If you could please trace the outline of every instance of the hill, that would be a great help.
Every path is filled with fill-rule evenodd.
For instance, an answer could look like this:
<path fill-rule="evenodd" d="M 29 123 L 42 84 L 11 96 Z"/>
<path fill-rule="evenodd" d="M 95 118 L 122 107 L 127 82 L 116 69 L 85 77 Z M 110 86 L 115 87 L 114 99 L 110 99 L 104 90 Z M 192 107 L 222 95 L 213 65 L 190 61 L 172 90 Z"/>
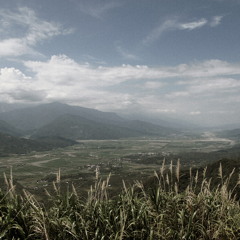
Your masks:
<path fill-rule="evenodd" d="M 69 146 L 75 144 L 75 142 L 74 141 L 61 138 L 47 138 L 35 140 L 26 139 L 12 136 L 1 133 L 0 134 L 0 156 L 5 156 L 9 154 L 21 154 L 28 153 L 34 151 L 45 151 L 60 147 L 64 147 Z"/>

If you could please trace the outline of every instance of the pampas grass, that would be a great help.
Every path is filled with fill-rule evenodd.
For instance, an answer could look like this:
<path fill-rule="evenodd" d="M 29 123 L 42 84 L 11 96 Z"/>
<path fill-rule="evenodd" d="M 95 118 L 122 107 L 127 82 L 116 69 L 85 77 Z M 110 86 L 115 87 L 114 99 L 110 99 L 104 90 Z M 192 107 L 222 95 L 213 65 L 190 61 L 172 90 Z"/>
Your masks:
<path fill-rule="evenodd" d="M 80 198 L 74 186 L 63 193 L 60 189 L 61 174 L 59 169 L 54 185 L 55 193 L 51 194 L 47 192 L 46 196 L 48 200 L 46 205 L 37 201 L 33 195 L 25 190 L 21 196 L 14 191 L 12 172 L 9 178 L 5 175 L 5 182 L 7 186 L 6 192 L 0 192 L 0 239 L 43 239 L 50 240 L 54 239 L 87 240 L 102 240 L 113 239 L 117 240 L 132 239 L 166 240 L 179 239 L 240 239 L 240 206 L 233 194 L 240 181 L 236 182 L 234 189 L 229 189 L 228 185 L 234 171 L 228 176 L 224 178 L 221 164 L 219 170 L 220 185 L 211 188 L 211 180 L 206 179 L 206 167 L 201 174 L 201 179 L 198 171 L 194 176 L 191 168 L 188 187 L 181 192 L 181 183 L 180 162 L 178 161 L 175 167 L 172 162 L 167 168 L 164 161 L 159 172 L 154 173 L 157 183 L 149 189 L 145 187 L 141 182 L 137 182 L 128 188 L 123 180 L 122 191 L 116 196 L 109 199 L 108 190 L 110 176 L 105 180 L 101 179 L 100 172 L 96 171 L 96 183 L 91 187 L 85 200 Z"/>

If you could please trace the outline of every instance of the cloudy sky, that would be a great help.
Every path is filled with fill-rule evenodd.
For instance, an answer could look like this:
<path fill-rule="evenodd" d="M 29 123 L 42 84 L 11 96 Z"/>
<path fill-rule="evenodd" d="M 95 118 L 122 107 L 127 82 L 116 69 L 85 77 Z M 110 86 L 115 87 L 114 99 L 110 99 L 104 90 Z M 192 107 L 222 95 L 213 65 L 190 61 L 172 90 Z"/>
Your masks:
<path fill-rule="evenodd" d="M 239 122 L 240 116 L 240 0 L 56 0 L 0 0 L 0 102 L 15 103 L 46 103 L 55 101 L 107 111 L 123 113 L 146 114 L 146 116 L 179 118 L 201 124 L 212 125 L 235 123 Z"/>

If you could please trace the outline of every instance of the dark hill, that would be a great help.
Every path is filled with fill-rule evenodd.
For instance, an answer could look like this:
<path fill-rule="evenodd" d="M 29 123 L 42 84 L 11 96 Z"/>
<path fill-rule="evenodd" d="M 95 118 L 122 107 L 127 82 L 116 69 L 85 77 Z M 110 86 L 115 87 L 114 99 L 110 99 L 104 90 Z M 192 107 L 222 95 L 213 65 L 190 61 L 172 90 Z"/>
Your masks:
<path fill-rule="evenodd" d="M 1 133 L 0 134 L 0 156 L 5 156 L 9 154 L 21 154 L 28 153 L 34 151 L 45 151 L 60 147 L 64 147 L 69 146 L 75 144 L 75 142 L 74 141 L 57 137 L 53 138 L 47 138 L 35 140 L 26 139 L 12 136 Z"/>

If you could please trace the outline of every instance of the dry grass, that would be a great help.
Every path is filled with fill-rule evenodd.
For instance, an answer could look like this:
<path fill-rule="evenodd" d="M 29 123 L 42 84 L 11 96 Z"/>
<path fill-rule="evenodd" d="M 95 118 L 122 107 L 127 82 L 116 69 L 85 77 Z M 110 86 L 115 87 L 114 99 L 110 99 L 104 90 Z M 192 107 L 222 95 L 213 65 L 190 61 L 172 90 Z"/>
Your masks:
<path fill-rule="evenodd" d="M 223 177 L 221 164 L 219 170 L 220 184 L 214 188 L 211 187 L 211 181 L 205 178 L 207 168 L 202 173 L 203 178 L 200 183 L 198 171 L 193 177 L 191 168 L 188 188 L 180 192 L 180 162 L 175 166 L 171 163 L 168 168 L 163 164 L 159 172 L 154 172 L 158 184 L 151 189 L 145 189 L 142 183 L 137 182 L 129 188 L 122 182 L 122 192 L 114 198 L 109 198 L 108 189 L 110 176 L 104 181 L 100 179 L 99 171 L 96 171 L 96 180 L 94 185 L 90 188 L 88 196 L 85 200 L 80 197 L 73 186 L 64 193 L 60 190 L 61 177 L 60 170 L 54 183 L 55 194 L 46 193 L 48 200 L 46 205 L 40 203 L 29 193 L 25 191 L 21 195 L 15 194 L 11 173 L 9 178 L 5 177 L 7 189 L 4 193 L 0 191 L 0 239 L 67 239 L 96 240 L 113 239 L 117 240 L 126 239 L 153 240 L 160 239 L 217 239 L 240 239 L 240 207 L 233 195 L 233 189 L 229 190 L 228 186 L 232 173 L 227 177 Z"/>

